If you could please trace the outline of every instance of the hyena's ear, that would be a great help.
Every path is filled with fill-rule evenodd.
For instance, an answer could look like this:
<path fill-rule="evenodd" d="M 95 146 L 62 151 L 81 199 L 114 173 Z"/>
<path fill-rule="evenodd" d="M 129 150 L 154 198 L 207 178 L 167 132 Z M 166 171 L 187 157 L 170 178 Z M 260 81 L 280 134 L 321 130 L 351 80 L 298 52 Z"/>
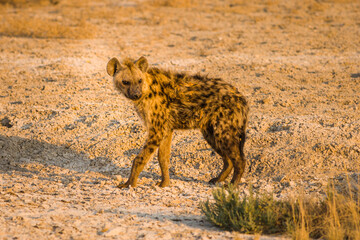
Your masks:
<path fill-rule="evenodd" d="M 114 58 L 111 59 L 107 64 L 107 72 L 110 76 L 114 76 L 117 71 L 121 68 L 121 65 L 118 59 L 114 57 Z"/>
<path fill-rule="evenodd" d="M 135 65 L 143 72 L 147 72 L 148 68 L 148 62 L 146 58 L 142 56 L 143 57 L 141 57 L 136 61 Z"/>

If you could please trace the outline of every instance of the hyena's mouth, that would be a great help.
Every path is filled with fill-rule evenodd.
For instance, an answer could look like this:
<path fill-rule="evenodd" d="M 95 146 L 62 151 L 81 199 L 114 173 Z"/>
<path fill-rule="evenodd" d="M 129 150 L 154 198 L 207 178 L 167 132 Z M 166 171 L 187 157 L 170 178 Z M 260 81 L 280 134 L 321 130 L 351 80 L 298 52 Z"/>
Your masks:
<path fill-rule="evenodd" d="M 125 93 L 125 96 L 130 99 L 134 101 L 139 100 L 142 96 L 142 92 L 137 90 L 128 89 Z"/>
<path fill-rule="evenodd" d="M 140 99 L 142 95 L 143 94 L 135 94 L 131 95 L 126 96 L 130 99 L 135 101 Z"/>

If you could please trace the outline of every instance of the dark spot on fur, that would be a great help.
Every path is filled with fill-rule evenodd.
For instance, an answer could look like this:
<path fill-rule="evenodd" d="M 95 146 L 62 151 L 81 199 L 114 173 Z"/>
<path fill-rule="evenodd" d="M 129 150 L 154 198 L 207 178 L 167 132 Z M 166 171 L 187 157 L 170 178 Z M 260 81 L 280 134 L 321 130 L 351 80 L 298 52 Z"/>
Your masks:
<path fill-rule="evenodd" d="M 174 76 L 178 79 L 183 79 L 186 75 L 183 73 L 178 73 Z"/>
<path fill-rule="evenodd" d="M 163 73 L 167 78 L 171 78 L 171 75 L 169 71 L 164 71 Z"/>
<path fill-rule="evenodd" d="M 226 95 L 222 97 L 224 98 L 222 100 L 227 103 L 230 102 L 230 96 Z"/>
<path fill-rule="evenodd" d="M 152 68 L 148 70 L 148 74 L 149 73 L 153 75 L 156 75 L 160 73 L 160 70 L 157 68 Z"/>
<path fill-rule="evenodd" d="M 214 129 L 212 125 L 210 124 L 209 124 L 206 129 L 206 130 L 208 133 L 208 134 L 212 136 L 214 133 Z"/>
<path fill-rule="evenodd" d="M 149 146 L 157 146 L 158 145 L 158 141 L 157 140 L 153 140 L 149 142 Z"/>
<path fill-rule="evenodd" d="M 247 121 L 247 119 L 243 119 L 243 125 L 241 126 L 246 127 Z"/>
<path fill-rule="evenodd" d="M 204 80 L 207 78 L 200 75 L 201 74 L 197 74 L 193 76 L 194 79 L 199 80 Z"/>
<path fill-rule="evenodd" d="M 164 88 L 170 88 L 171 86 L 171 84 L 169 83 L 164 83 Z M 169 76 L 169 78 L 170 78 L 170 77 Z"/>

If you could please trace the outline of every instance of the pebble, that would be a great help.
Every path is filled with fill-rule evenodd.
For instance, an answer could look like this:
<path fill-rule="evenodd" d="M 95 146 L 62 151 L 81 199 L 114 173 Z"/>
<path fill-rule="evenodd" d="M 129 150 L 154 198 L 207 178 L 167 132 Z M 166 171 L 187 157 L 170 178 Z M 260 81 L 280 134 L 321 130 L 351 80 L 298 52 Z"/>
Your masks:
<path fill-rule="evenodd" d="M 106 237 L 108 237 L 120 235 L 124 233 L 126 233 L 126 228 L 122 227 L 116 227 L 111 229 L 110 229 L 104 232 L 102 231 L 106 230 L 104 229 L 100 231 L 104 233 L 102 235 Z"/>
<path fill-rule="evenodd" d="M 1 125 L 5 127 L 10 128 L 13 126 L 11 123 L 10 119 L 8 117 L 4 117 L 1 121 Z"/>

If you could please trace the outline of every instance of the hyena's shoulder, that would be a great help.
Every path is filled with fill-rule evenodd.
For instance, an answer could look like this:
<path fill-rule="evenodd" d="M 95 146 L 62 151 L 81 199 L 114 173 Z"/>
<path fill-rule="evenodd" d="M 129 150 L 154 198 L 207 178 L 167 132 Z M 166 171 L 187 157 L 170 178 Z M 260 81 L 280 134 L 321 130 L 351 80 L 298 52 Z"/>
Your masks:
<path fill-rule="evenodd" d="M 150 75 L 149 84 L 151 86 L 159 86 L 161 91 L 163 91 L 165 87 L 168 88 L 172 88 L 170 87 L 174 86 L 173 75 L 174 74 L 169 71 L 164 70 L 157 68 L 150 68 L 148 71 L 149 77 Z"/>

